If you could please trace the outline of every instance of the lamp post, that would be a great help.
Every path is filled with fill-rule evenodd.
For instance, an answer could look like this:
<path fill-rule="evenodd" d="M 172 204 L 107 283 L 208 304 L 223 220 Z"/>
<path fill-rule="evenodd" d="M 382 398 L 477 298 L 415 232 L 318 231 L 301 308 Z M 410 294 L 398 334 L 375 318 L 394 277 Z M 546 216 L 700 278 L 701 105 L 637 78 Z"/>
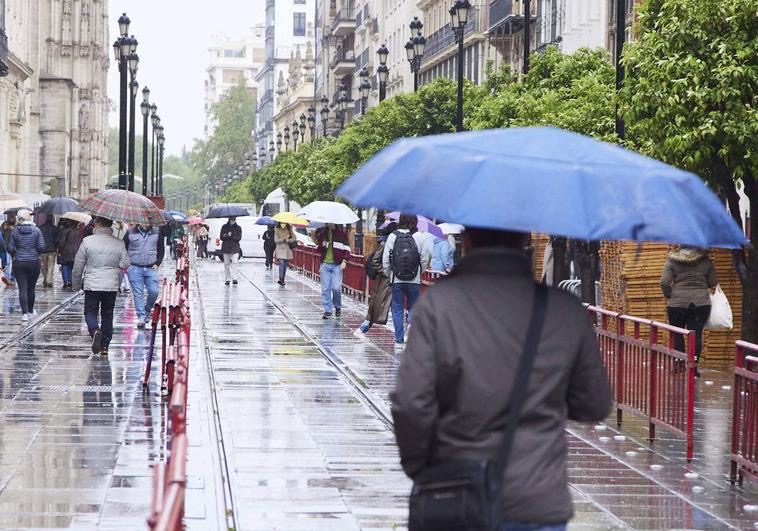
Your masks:
<path fill-rule="evenodd" d="M 160 133 L 158 137 L 159 151 L 158 176 L 158 195 L 163 196 L 163 165 L 164 149 L 165 137 L 163 133 L 163 126 L 160 126 Z"/>
<path fill-rule="evenodd" d="M 155 151 L 155 176 L 154 193 L 159 196 L 162 195 L 160 184 L 160 148 L 158 144 Z M 157 124 L 155 128 L 155 135 L 156 141 L 157 143 L 163 132 L 163 126 L 160 117 L 158 117 Z"/>
<path fill-rule="evenodd" d="M 323 129 L 323 136 L 326 137 L 327 135 L 327 128 L 329 115 L 328 98 L 324 95 L 321 99 L 322 107 L 320 111 L 321 118 Z"/>
<path fill-rule="evenodd" d="M 379 66 L 377 69 L 377 74 L 379 86 L 379 102 L 381 103 L 386 97 L 386 85 L 388 80 L 389 70 L 386 64 L 389 56 L 389 51 L 384 43 L 382 44 L 377 52 L 379 59 Z"/>
<path fill-rule="evenodd" d="M 155 148 L 156 132 L 157 125 L 159 124 L 160 119 L 157 113 L 157 106 L 154 102 L 150 107 L 150 121 L 152 126 L 151 145 L 150 158 L 151 156 L 151 182 L 150 191 L 151 195 L 155 195 L 156 188 L 155 185 L 155 158 L 156 152 Z"/>
<path fill-rule="evenodd" d="M 423 23 L 415 16 L 409 25 L 411 32 L 411 36 L 405 46 L 406 53 L 410 66 L 412 72 L 414 76 L 414 92 L 418 90 L 421 61 L 425 51 L 426 39 L 422 36 L 421 31 L 423 27 Z"/>
<path fill-rule="evenodd" d="M 359 77 L 361 81 L 359 87 L 361 98 L 361 113 L 362 115 L 366 113 L 368 101 L 368 97 L 371 89 L 371 86 L 368 80 L 369 76 L 368 69 L 364 66 L 359 73 Z"/>
<path fill-rule="evenodd" d="M 307 121 L 306 115 L 302 112 L 299 118 L 299 126 L 298 128 L 300 132 L 300 139 L 302 144 L 305 144 L 306 120 Z"/>
<path fill-rule="evenodd" d="M 126 189 L 128 185 L 127 178 L 127 162 L 126 158 L 127 142 L 127 57 L 131 52 L 130 39 L 128 35 L 130 19 L 124 12 L 118 20 L 120 37 L 115 41 L 113 45 L 115 60 L 117 61 L 119 70 L 119 166 L 119 189 Z"/>
<path fill-rule="evenodd" d="M 299 136 L 298 122 L 297 121 L 293 121 L 292 126 L 292 133 L 294 144 L 294 151 L 297 151 L 297 147 Z"/>
<path fill-rule="evenodd" d="M 531 12 L 531 0 L 524 0 L 524 36 L 523 34 L 524 41 L 523 74 L 527 74 L 529 69 L 530 40 L 531 40 L 530 32 Z"/>
<path fill-rule="evenodd" d="M 457 99 L 456 131 L 463 131 L 463 86 L 464 64 L 464 32 L 468 19 L 471 6 L 468 0 L 456 0 L 455 4 L 450 8 L 449 12 L 451 16 L 451 26 L 455 34 L 455 39 L 458 45 L 457 72 L 457 81 L 458 82 Z"/>
<path fill-rule="evenodd" d="M 308 128 L 310 129 L 311 141 L 312 145 L 315 140 L 315 117 L 316 111 L 313 106 L 309 106 L 307 110 L 308 114 L 307 118 Z"/>
<path fill-rule="evenodd" d="M 148 132 L 148 118 L 150 111 L 150 106 L 149 99 L 150 91 L 148 87 L 144 87 L 142 91 L 143 99 L 140 107 L 143 118 L 143 132 L 142 155 L 142 196 L 148 196 L 148 162 L 147 164 L 148 148 L 147 140 Z"/>
<path fill-rule="evenodd" d="M 279 153 L 281 152 L 282 142 L 282 134 L 280 131 L 277 135 L 277 139 L 276 143 L 277 153 Z"/>
<path fill-rule="evenodd" d="M 273 140 L 270 140 L 269 145 L 269 151 L 270 161 L 273 162 L 275 153 L 274 142 Z"/>
<path fill-rule="evenodd" d="M 136 102 L 139 86 L 136 77 L 138 68 L 139 58 L 136 53 L 129 54 L 128 65 L 131 79 L 130 86 L 129 124 L 128 143 L 128 166 L 127 170 L 128 176 L 128 190 L 134 192 L 135 144 L 135 126 Z"/>
<path fill-rule="evenodd" d="M 283 136 L 285 147 L 285 151 L 287 151 L 290 140 L 290 130 L 289 126 L 285 126 L 284 131 L 284 136 Z"/>
<path fill-rule="evenodd" d="M 344 85 L 340 85 L 339 89 L 338 108 L 340 115 L 340 130 L 344 129 L 347 110 L 349 100 L 347 96 L 347 92 Z"/>

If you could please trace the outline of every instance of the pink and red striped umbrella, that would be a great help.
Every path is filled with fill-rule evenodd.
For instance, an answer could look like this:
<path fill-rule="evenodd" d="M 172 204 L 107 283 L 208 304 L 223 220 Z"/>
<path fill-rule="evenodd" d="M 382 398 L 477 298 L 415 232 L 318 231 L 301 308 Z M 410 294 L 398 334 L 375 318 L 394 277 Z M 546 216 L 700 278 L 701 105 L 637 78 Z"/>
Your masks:
<path fill-rule="evenodd" d="M 114 189 L 108 189 L 96 193 L 83 200 L 80 205 L 82 209 L 94 216 L 98 216 L 117 221 L 122 221 L 129 223 L 158 226 L 166 224 L 161 212 L 151 200 L 141 195 L 126 190 Z"/>

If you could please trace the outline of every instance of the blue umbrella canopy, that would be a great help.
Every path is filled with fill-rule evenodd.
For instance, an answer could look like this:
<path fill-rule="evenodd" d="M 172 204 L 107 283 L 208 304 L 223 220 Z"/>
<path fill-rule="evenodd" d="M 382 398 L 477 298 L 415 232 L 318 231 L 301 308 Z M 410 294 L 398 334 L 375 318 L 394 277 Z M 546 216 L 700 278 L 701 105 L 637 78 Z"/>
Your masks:
<path fill-rule="evenodd" d="M 272 226 L 276 226 L 277 224 L 278 223 L 269 216 L 260 216 L 255 222 L 255 224 L 259 225 Z"/>
<path fill-rule="evenodd" d="M 359 207 L 373 207 L 419 214 L 469 226 L 529 232 L 533 231 L 585 240 L 623 240 L 671 242 L 703 247 L 738 248 L 746 243 L 745 236 L 717 197 L 697 176 L 626 149 L 585 136 L 551 127 L 530 127 L 476 131 L 399 140 L 381 151 L 355 172 L 338 190 L 338 194 Z"/>
<path fill-rule="evenodd" d="M 238 217 L 249 216 L 250 214 L 248 210 L 242 207 L 235 205 L 216 205 L 211 208 L 205 219 L 214 218 L 219 218 Z"/>
<path fill-rule="evenodd" d="M 39 211 L 47 215 L 61 216 L 66 213 L 71 212 L 83 212 L 76 200 L 66 197 L 55 197 L 44 202 L 39 208 Z"/>

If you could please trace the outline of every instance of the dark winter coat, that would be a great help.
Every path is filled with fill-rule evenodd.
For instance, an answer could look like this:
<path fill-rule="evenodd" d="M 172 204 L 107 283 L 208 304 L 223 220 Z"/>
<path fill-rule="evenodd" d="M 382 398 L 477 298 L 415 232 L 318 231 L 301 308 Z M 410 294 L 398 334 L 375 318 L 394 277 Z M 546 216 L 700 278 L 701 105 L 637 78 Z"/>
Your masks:
<path fill-rule="evenodd" d="M 14 262 L 32 262 L 39 261 L 41 252 L 45 249 L 45 241 L 39 228 L 32 224 L 18 224 L 11 232 L 8 250 L 13 258 Z"/>
<path fill-rule="evenodd" d="M 242 236 L 242 229 L 240 225 L 227 222 L 227 223 L 222 226 L 220 232 L 220 238 L 222 242 L 221 248 L 222 254 L 238 254 L 241 250 L 240 243 Z"/>
<path fill-rule="evenodd" d="M 272 227 L 265 231 L 262 238 L 263 240 L 264 249 L 271 251 L 273 251 L 276 247 L 274 228 Z"/>
<path fill-rule="evenodd" d="M 45 248 L 43 252 L 48 253 L 56 252 L 56 242 L 58 230 L 52 222 L 53 221 L 48 221 L 45 223 L 38 227 L 42 233 L 45 243 Z"/>
<path fill-rule="evenodd" d="M 385 242 L 381 242 L 377 249 L 369 258 L 372 263 L 373 270 L 378 273 L 378 277 L 372 281 L 370 293 L 370 299 L 366 319 L 372 323 L 379 324 L 386 324 L 391 304 L 392 289 L 388 277 L 383 274 L 382 265 L 382 259 Z"/>
<path fill-rule="evenodd" d="M 61 265 L 73 265 L 81 243 L 81 230 L 77 227 L 67 226 L 59 229 L 56 243 L 58 255 L 57 258 L 57 263 Z"/>
<path fill-rule="evenodd" d="M 428 289 L 415 306 L 409 340 L 398 371 L 396 387 L 391 396 L 395 430 L 403 468 L 411 478 L 433 461 L 457 458 L 491 459 L 501 443 L 509 396 L 520 359 L 536 291 L 530 261 L 523 253 L 502 249 L 475 250 L 464 257 L 453 275 Z M 569 293 L 549 288 L 545 325 L 538 344 L 538 352 L 505 477 L 503 500 L 506 520 L 527 523 L 556 523 L 570 520 L 573 510 L 566 469 L 567 444 L 565 430 L 567 419 L 598 422 L 610 413 L 611 393 L 594 333 L 580 300 Z"/>
<path fill-rule="evenodd" d="M 707 306 L 711 304 L 709 288 L 715 288 L 717 284 L 716 272 L 713 264 L 705 252 L 697 249 L 684 248 L 670 252 L 665 264 L 660 282 L 662 291 L 669 307 L 682 308 L 688 308 L 691 303 L 697 306 Z"/>

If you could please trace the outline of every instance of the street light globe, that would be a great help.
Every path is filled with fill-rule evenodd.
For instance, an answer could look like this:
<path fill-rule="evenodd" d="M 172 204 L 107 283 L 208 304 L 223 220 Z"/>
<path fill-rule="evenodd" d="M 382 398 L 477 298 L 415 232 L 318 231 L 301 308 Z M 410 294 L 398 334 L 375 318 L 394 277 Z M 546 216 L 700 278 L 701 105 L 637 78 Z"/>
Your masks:
<path fill-rule="evenodd" d="M 389 51 L 385 44 L 382 44 L 378 50 L 377 52 L 379 59 L 379 63 L 383 65 L 387 62 L 389 54 Z"/>
<path fill-rule="evenodd" d="M 132 98 L 136 98 L 139 88 L 139 84 L 136 79 L 133 79 L 130 83 L 129 85 L 130 89 L 130 93 Z"/>
<path fill-rule="evenodd" d="M 467 24 L 469 16 L 469 11 L 471 7 L 469 0 L 456 0 L 456 1 L 452 9 L 456 11 L 453 17 L 454 27 L 457 20 L 457 27 L 463 28 Z M 452 10 L 451 11 L 452 16 Z"/>
<path fill-rule="evenodd" d="M 119 30 L 121 36 L 125 36 L 128 35 L 130 23 L 130 19 L 126 13 L 122 13 L 118 20 Z"/>
<path fill-rule="evenodd" d="M 120 39 L 116 39 L 113 44 L 114 53 L 114 57 L 116 61 L 116 62 L 120 62 L 121 58 L 121 44 Z"/>
<path fill-rule="evenodd" d="M 129 43 L 130 47 L 130 53 L 136 53 L 138 42 L 134 35 L 131 35 Z"/>
<path fill-rule="evenodd" d="M 140 106 L 141 112 L 143 116 L 147 117 L 150 111 L 150 106 L 148 102 L 144 101 L 140 104 Z M 143 92 L 144 94 L 144 89 Z"/>
<path fill-rule="evenodd" d="M 344 99 L 347 98 L 347 91 L 344 85 L 340 85 L 339 88 L 338 92 L 339 96 L 340 99 Z"/>
<path fill-rule="evenodd" d="M 422 36 L 416 36 L 414 39 L 414 51 L 415 55 L 419 58 L 423 57 L 425 49 L 426 42 L 426 38 Z"/>
<path fill-rule="evenodd" d="M 361 83 L 360 87 L 361 93 L 362 98 L 368 98 L 369 94 L 371 90 L 371 84 L 366 80 L 365 80 Z"/>
<path fill-rule="evenodd" d="M 387 85 L 386 84 L 388 80 L 389 71 L 388 67 L 384 64 L 380 64 L 377 70 L 377 74 L 380 85 L 381 84 Z"/>
<path fill-rule="evenodd" d="M 120 54 L 121 59 L 128 59 L 129 54 L 131 53 L 131 49 L 130 38 L 129 36 L 124 36 L 119 39 L 120 47 L 121 47 Z"/>
<path fill-rule="evenodd" d="M 405 48 L 408 61 L 411 62 L 414 60 L 415 50 L 415 46 L 413 38 L 410 38 L 405 45 Z"/>
<path fill-rule="evenodd" d="M 135 53 L 130 53 L 127 59 L 129 69 L 132 77 L 136 76 L 138 70 L 139 60 L 139 56 Z"/>
<path fill-rule="evenodd" d="M 165 136 L 162 134 L 161 133 L 158 137 L 158 142 L 160 147 L 163 147 L 164 145 L 165 140 Z"/>
<path fill-rule="evenodd" d="M 149 87 L 145 86 L 142 91 L 143 99 L 143 103 L 147 104 L 148 109 L 149 107 L 149 98 L 150 92 Z"/>
<path fill-rule="evenodd" d="M 330 112 L 328 107 L 327 104 L 323 104 L 325 105 L 321 108 L 320 112 L 322 123 L 326 123 L 328 120 L 329 112 Z"/>

